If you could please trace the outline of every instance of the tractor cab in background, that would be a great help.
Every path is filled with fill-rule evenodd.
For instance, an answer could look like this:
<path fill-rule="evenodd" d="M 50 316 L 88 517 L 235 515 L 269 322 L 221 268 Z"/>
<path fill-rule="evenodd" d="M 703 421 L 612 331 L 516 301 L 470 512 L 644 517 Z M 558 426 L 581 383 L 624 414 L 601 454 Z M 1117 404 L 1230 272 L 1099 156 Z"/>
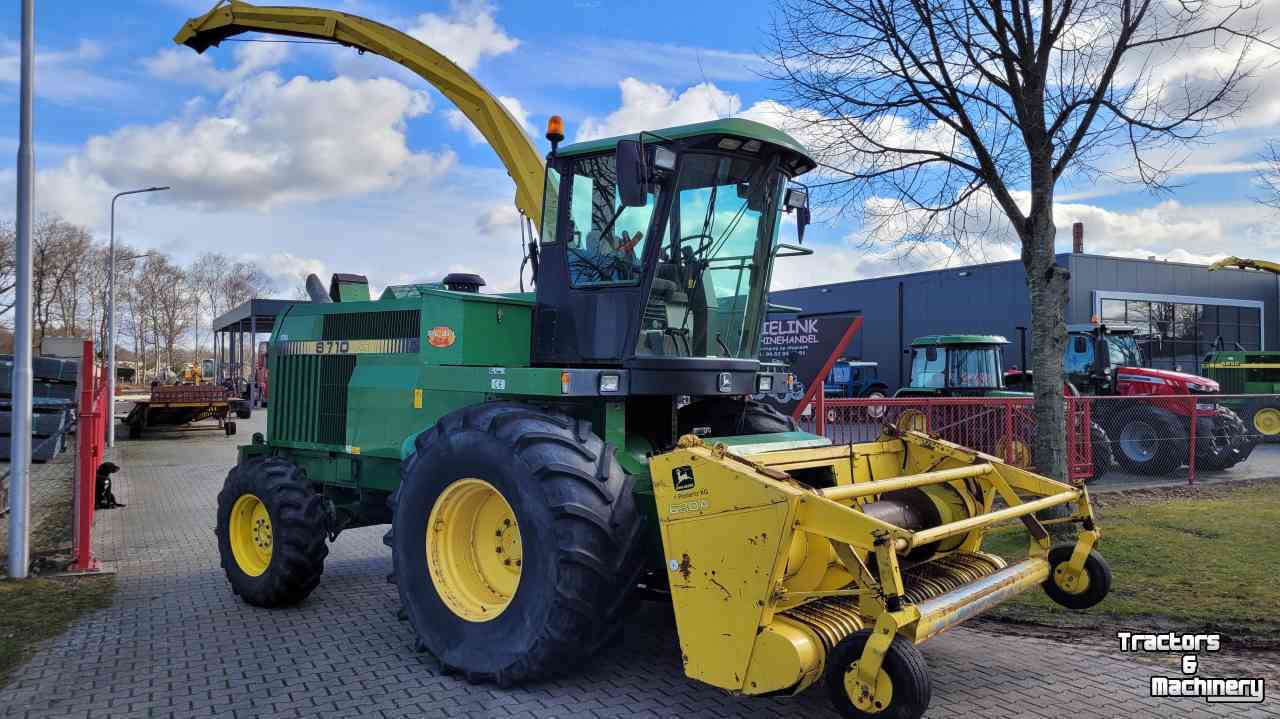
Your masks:
<path fill-rule="evenodd" d="M 547 158 L 543 220 L 535 260 L 536 301 L 532 354 L 535 366 L 620 367 L 626 370 L 630 394 L 707 396 L 753 394 L 761 381 L 779 383 L 785 378 L 760 379 L 757 355 L 773 259 L 809 251 L 778 242 L 782 212 L 799 211 L 801 229 L 807 219 L 807 194 L 799 188 L 788 189 L 789 180 L 815 166 L 803 148 L 785 134 L 750 120 L 728 119 L 582 143 L 554 150 Z"/>
<path fill-rule="evenodd" d="M 883 398 L 888 396 L 888 387 L 879 376 L 878 363 L 873 361 L 864 361 L 841 358 L 834 363 L 824 383 L 823 391 L 826 398 Z"/>
<path fill-rule="evenodd" d="M 1004 383 L 1003 349 L 1009 340 L 999 335 L 931 335 L 914 339 L 908 351 L 910 355 L 910 372 L 908 384 L 897 391 L 894 397 L 964 397 L 1017 396 L 1022 393 L 1007 390 Z"/>

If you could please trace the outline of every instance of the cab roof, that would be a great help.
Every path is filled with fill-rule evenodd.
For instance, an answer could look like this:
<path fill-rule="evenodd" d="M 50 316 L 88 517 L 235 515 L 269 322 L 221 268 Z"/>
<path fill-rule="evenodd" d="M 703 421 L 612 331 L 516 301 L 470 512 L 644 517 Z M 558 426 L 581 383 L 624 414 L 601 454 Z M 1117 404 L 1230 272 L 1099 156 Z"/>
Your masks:
<path fill-rule="evenodd" d="M 911 342 L 912 347 L 921 347 L 955 345 L 981 345 L 998 344 L 1002 345 L 1010 343 L 1005 337 L 997 335 L 962 334 L 948 334 L 944 335 L 930 335 L 917 338 Z"/>
<path fill-rule="evenodd" d="M 641 140 L 643 135 L 650 141 L 657 139 L 676 140 L 702 135 L 727 135 L 749 140 L 757 140 L 781 147 L 792 152 L 798 162 L 791 163 L 791 169 L 796 176 L 813 169 L 818 165 L 807 148 L 785 132 L 761 123 L 740 118 L 726 118 L 711 121 L 586 141 L 571 144 L 559 149 L 558 154 L 562 156 L 570 156 L 594 153 L 613 149 L 620 140 Z"/>

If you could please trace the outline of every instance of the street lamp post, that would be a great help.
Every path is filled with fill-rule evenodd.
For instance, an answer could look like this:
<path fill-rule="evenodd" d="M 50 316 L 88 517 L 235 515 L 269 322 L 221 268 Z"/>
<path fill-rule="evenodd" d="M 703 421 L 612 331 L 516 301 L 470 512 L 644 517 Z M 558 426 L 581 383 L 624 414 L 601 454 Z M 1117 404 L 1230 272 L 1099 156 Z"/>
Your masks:
<path fill-rule="evenodd" d="M 137 194 L 170 190 L 169 185 L 131 190 L 118 193 L 112 199 L 110 214 L 110 233 L 108 263 L 107 333 L 108 337 L 107 358 L 107 392 L 108 432 L 107 443 L 110 448 L 115 448 L 115 417 L 114 413 L 116 372 L 115 350 L 116 346 L 115 315 L 115 270 L 116 262 L 114 240 L 114 220 L 116 200 L 123 196 Z"/>

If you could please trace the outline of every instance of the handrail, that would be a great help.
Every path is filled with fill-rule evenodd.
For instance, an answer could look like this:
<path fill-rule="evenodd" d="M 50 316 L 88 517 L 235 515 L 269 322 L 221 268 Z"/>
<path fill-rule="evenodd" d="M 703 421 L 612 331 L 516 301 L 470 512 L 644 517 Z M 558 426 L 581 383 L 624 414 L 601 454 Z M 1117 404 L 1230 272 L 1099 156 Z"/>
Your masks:
<path fill-rule="evenodd" d="M 366 18 L 336 11 L 305 7 L 257 6 L 241 0 L 220 0 L 219 4 L 203 15 L 188 20 L 174 38 L 176 43 L 188 46 L 200 53 L 228 38 L 246 32 L 257 32 L 296 37 L 323 39 L 386 57 L 419 75 L 453 102 L 474 125 L 499 157 L 516 185 L 515 203 L 519 211 L 531 219 L 537 228 L 541 228 L 542 208 L 541 198 L 545 166 L 531 139 L 502 103 L 459 66 L 424 43 L 398 30 Z"/>

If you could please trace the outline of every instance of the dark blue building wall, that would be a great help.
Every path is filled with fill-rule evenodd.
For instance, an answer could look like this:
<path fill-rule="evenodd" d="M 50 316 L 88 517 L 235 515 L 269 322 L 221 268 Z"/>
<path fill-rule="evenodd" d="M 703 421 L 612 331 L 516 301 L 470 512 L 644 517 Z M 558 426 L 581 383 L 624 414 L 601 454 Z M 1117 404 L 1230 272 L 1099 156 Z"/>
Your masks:
<path fill-rule="evenodd" d="M 853 358 L 879 362 L 882 378 L 894 389 L 901 385 L 902 348 L 916 337 L 929 334 L 962 331 L 1005 335 L 1011 342 L 1005 353 L 1005 365 L 1018 364 L 1018 325 L 1026 326 L 1030 316 L 1023 269 L 1019 260 L 775 292 L 769 296 L 772 303 L 802 308 L 802 314 L 824 314 L 860 310 L 864 317 L 860 345 L 855 341 L 847 354 Z M 902 286 L 902 342 L 899 341 L 898 296 L 900 282 Z"/>
<path fill-rule="evenodd" d="M 863 329 L 847 353 L 850 357 L 879 362 L 883 379 L 893 388 L 902 385 L 903 349 L 912 339 L 926 334 L 964 332 L 1000 334 L 1011 340 L 1004 353 L 1005 367 L 1020 365 L 1019 326 L 1030 326 L 1030 312 L 1022 263 L 1016 260 L 774 292 L 769 296 L 772 303 L 800 307 L 803 315 L 861 311 L 864 317 Z M 1211 273 L 1202 265 L 1090 255 L 1060 254 L 1057 261 L 1072 272 L 1066 316 L 1068 323 L 1088 323 L 1095 310 L 1096 293 L 1125 292 L 1176 297 L 1215 298 L 1261 302 L 1264 306 L 1262 335 L 1267 349 L 1280 349 L 1280 282 L 1275 275 L 1253 271 L 1225 270 Z M 902 327 L 899 341 L 898 286 L 902 286 Z"/>

